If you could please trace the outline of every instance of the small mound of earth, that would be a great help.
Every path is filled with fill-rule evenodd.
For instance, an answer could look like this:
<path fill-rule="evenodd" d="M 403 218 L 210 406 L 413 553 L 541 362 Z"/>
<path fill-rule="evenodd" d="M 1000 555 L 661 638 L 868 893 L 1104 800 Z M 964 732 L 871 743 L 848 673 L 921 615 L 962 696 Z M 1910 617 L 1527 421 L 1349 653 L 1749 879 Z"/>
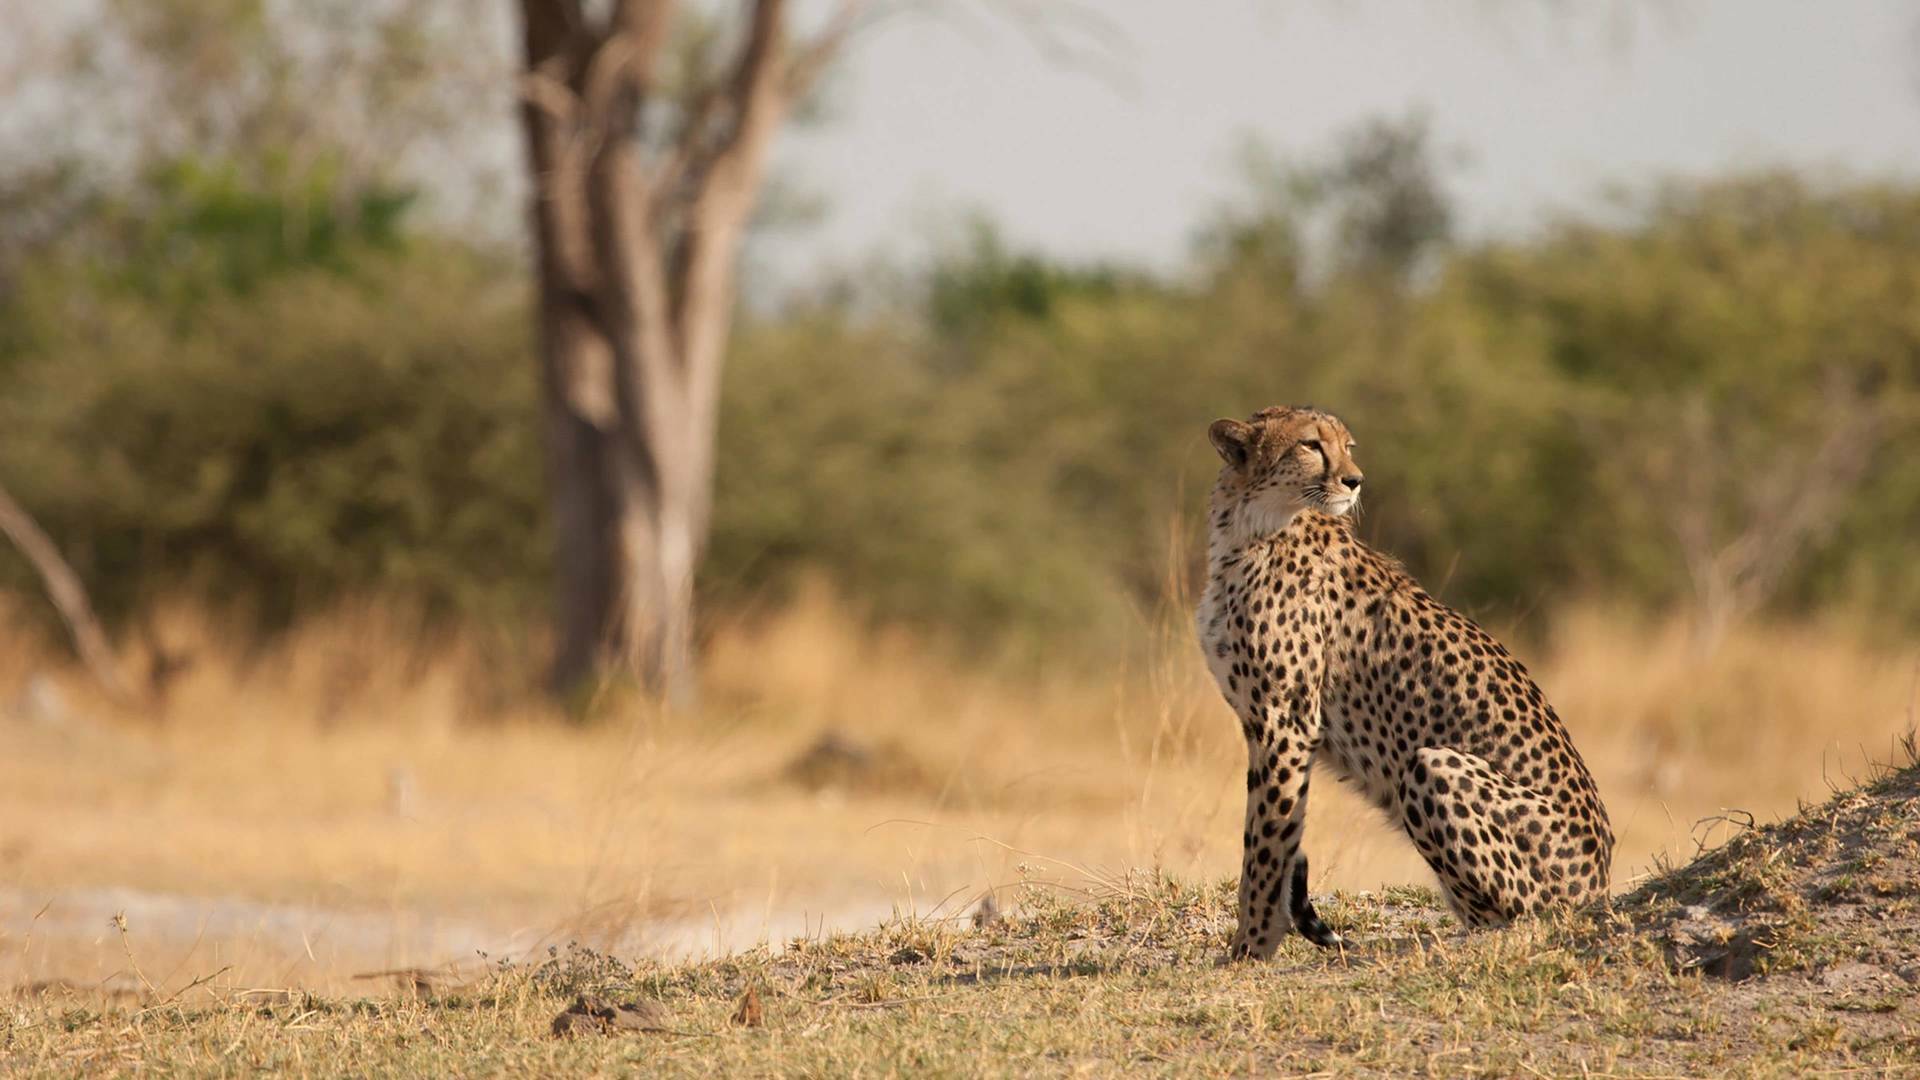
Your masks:
<path fill-rule="evenodd" d="M 857 792 L 916 790 L 932 787 L 932 776 L 912 754 L 893 742 L 871 743 L 860 741 L 842 732 L 829 729 L 780 769 L 780 779 L 810 791 L 835 790 Z"/>
<path fill-rule="evenodd" d="M 584 1035 L 602 1035 L 626 1032 L 660 1032 L 668 1030 L 668 1013 L 658 1002 L 646 999 L 618 1002 L 596 996 L 580 996 L 565 1010 L 555 1017 L 551 1030 L 554 1037 L 569 1038 Z"/>
<path fill-rule="evenodd" d="M 1920 765 L 1916 763 L 1776 824 L 1748 829 L 1723 846 L 1621 898 L 1615 912 L 1662 946 L 1674 967 L 1737 982 L 1781 972 L 1806 972 L 1825 990 L 1857 990 L 1920 984 Z"/>

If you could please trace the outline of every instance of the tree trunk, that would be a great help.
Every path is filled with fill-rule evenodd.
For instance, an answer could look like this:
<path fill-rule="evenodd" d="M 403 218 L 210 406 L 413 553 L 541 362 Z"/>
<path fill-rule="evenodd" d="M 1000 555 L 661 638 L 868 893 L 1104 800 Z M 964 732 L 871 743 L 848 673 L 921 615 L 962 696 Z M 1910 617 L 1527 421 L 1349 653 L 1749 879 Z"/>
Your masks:
<path fill-rule="evenodd" d="M 791 57 L 783 39 L 784 0 L 747 2 L 738 56 L 722 84 L 684 88 L 675 131 L 649 132 L 642 122 L 660 123 L 661 109 L 645 107 L 673 14 L 672 0 L 620 0 L 597 22 L 579 0 L 520 0 L 525 38 L 522 115 L 533 193 L 547 469 L 555 531 L 557 647 L 551 682 L 562 693 L 602 674 L 624 670 L 670 700 L 691 696 L 694 580 L 708 535 L 720 375 L 730 323 L 738 245 L 762 181 L 767 150 L 777 125 L 851 25 L 851 5 L 822 38 Z"/>

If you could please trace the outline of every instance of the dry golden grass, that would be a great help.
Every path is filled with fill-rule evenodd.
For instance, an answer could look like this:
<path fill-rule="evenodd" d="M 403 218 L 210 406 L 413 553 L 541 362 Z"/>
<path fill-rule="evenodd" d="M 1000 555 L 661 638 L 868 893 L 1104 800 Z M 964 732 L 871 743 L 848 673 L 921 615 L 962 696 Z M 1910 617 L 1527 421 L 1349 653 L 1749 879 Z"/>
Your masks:
<path fill-rule="evenodd" d="M 1066 900 L 1046 886 L 1013 890 L 1011 909 L 990 920 L 899 918 L 871 930 L 692 962 L 629 961 L 583 948 L 439 982 L 410 977 L 404 989 L 338 996 L 201 986 L 109 996 L 69 986 L 0 993 L 0 1074 L 30 1076 L 165 1074 L 348 1076 L 422 1075 L 899 1076 L 1107 1075 L 1232 1076 L 1911 1076 L 1919 1066 L 1920 872 L 1920 765 L 1875 771 L 1875 780 L 1773 827 L 1757 828 L 1599 910 L 1589 908 L 1479 934 L 1460 931 L 1433 893 L 1415 887 L 1323 897 L 1322 912 L 1348 939 L 1336 950 L 1288 938 L 1270 963 L 1220 964 L 1233 922 L 1234 882 L 1195 883 L 1142 872 L 1107 884 L 1095 898 Z"/>
<path fill-rule="evenodd" d="M 224 967 L 228 984 L 342 988 L 354 972 L 523 952 L 576 938 L 633 952 L 695 953 L 828 928 L 858 929 L 896 910 L 923 915 L 961 910 L 987 889 L 1035 879 L 1079 889 L 1145 865 L 1191 880 L 1235 873 L 1244 749 L 1181 626 L 1172 620 L 1142 661 L 1105 672 L 965 662 L 911 634 L 873 632 L 818 594 L 770 616 L 718 628 L 706 653 L 704 712 L 662 716 L 612 701 L 586 726 L 500 691 L 528 668 L 461 638 L 434 638 L 376 608 L 316 621 L 259 650 L 185 609 L 164 613 L 161 634 L 197 660 L 175 683 L 164 716 L 116 716 L 92 698 L 56 649 L 16 626 L 0 649 L 0 985 L 57 978 L 86 982 L 178 984 Z M 1918 649 L 1875 637 L 1843 620 L 1744 629 L 1706 662 L 1694 657 L 1678 620 L 1645 623 L 1592 607 L 1565 614 L 1549 643 L 1522 649 L 1595 769 L 1619 833 L 1617 879 L 1695 852 L 1698 820 L 1736 808 L 1767 819 L 1844 783 L 1910 724 Z M 1317 786 L 1309 830 L 1318 890 L 1429 880 L 1409 846 L 1334 783 Z M 869 755 L 825 771 L 792 769 L 825 731 Z M 56 682 L 67 699 L 62 720 L 15 701 L 37 673 Z M 124 908 L 126 939 L 108 921 Z"/>

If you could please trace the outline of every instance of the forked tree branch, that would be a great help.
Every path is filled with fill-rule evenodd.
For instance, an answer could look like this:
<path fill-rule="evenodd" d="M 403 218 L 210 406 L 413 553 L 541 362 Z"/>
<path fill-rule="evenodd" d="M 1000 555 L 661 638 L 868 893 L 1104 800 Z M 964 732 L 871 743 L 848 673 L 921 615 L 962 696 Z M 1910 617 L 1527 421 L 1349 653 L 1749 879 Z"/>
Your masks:
<path fill-rule="evenodd" d="M 748 121 L 743 94 L 761 71 L 778 79 L 778 118 L 803 99 L 812 89 L 861 22 L 859 17 L 867 6 L 866 0 L 842 0 L 826 27 L 801 47 L 782 46 L 778 70 L 768 67 L 764 50 L 756 51 L 752 32 L 730 79 L 691 89 L 674 147 L 661 168 L 656 192 L 662 210 L 677 195 L 683 182 L 697 183 L 746 134 Z M 730 129 L 718 129 L 729 111 L 734 121 Z M 767 12 L 763 6 L 755 6 L 756 24 Z M 757 26 L 758 30 L 780 32 L 779 26 Z"/>
<path fill-rule="evenodd" d="M 786 93 L 785 0 L 753 0 L 745 39 L 735 65 L 728 94 L 734 118 L 732 126 L 716 142 L 704 167 L 696 163 L 697 186 L 681 226 L 678 288 L 674 296 L 673 324 L 678 334 L 682 361 L 696 385 L 709 381 L 709 369 L 718 365 L 715 346 L 724 334 L 726 309 L 731 299 L 731 266 L 739 233 L 752 206 L 769 143 L 791 103 Z"/>
<path fill-rule="evenodd" d="M 753 0 L 747 33 L 731 81 L 729 96 L 735 117 L 733 125 L 715 146 L 710 182 L 720 182 L 722 178 L 738 171 L 740 158 L 757 151 L 771 135 L 789 103 L 783 88 L 786 63 L 785 20 L 786 0 Z"/>

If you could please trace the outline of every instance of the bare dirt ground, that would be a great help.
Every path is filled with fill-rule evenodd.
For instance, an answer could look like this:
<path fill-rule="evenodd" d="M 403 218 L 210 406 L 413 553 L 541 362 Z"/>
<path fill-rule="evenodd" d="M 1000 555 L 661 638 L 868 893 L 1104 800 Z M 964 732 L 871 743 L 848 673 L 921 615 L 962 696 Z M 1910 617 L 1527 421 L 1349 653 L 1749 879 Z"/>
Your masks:
<path fill-rule="evenodd" d="M 1423 889 L 1328 896 L 1320 909 L 1353 943 L 1324 951 L 1292 938 L 1270 964 L 1222 964 L 1232 907 L 1231 882 L 1199 887 L 1162 876 L 1116 878 L 1091 902 L 1042 886 L 1020 887 L 962 917 L 912 920 L 699 963 L 625 962 L 582 947 L 455 981 L 431 972 L 394 972 L 391 991 L 351 998 L 289 993 L 100 992 L 60 985 L 23 988 L 8 1001 L 0 1071 L 25 1075 L 152 1070 L 218 1075 L 273 1069 L 308 1075 L 596 1074 L 640 1070 L 663 1075 L 1104 1074 L 1370 1076 L 1894 1076 L 1920 1072 L 1920 766 L 1907 767 L 1777 824 L 1751 829 L 1683 868 L 1657 876 L 1608 906 L 1490 932 L 1462 933 Z"/>

